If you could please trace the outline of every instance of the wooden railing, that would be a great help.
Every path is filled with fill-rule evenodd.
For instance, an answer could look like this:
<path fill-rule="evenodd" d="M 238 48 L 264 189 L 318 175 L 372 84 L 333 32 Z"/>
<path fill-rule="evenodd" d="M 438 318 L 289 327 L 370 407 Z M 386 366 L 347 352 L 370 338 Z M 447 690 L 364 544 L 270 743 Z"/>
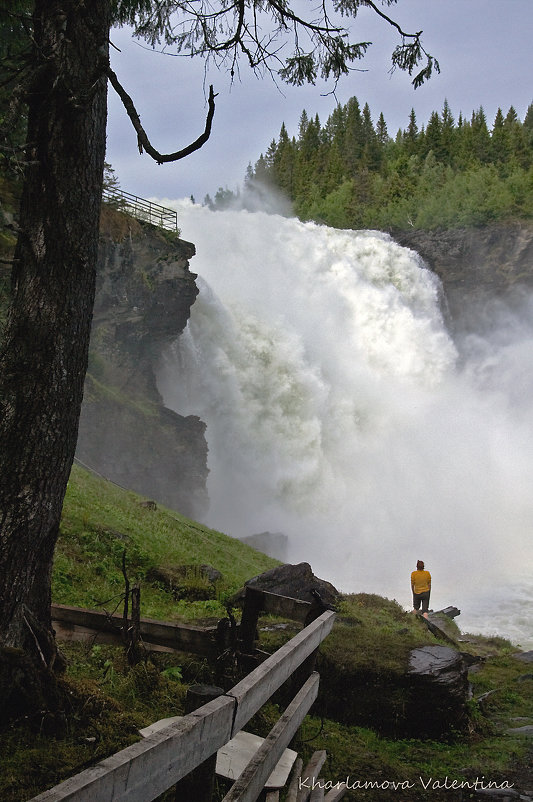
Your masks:
<path fill-rule="evenodd" d="M 174 231 L 178 229 L 176 211 L 158 204 L 120 190 L 110 190 L 104 189 L 102 196 L 102 200 L 115 208 L 143 221 L 162 228 Z"/>
<path fill-rule="evenodd" d="M 319 616 L 227 692 L 142 741 L 130 746 L 34 798 L 31 802 L 147 802 L 155 799 L 205 761 L 235 736 L 273 694 L 304 662 L 309 660 L 332 629 L 335 613 L 328 610 Z M 224 802 L 255 802 L 271 772 L 310 708 L 318 693 L 319 674 L 312 672 L 225 798 Z"/>
<path fill-rule="evenodd" d="M 216 626 L 199 626 L 141 618 L 139 624 L 139 633 L 142 644 L 147 651 L 185 652 L 196 654 L 215 659 L 220 650 Z M 52 604 L 51 609 L 53 626 L 59 641 L 89 641 L 119 645 L 124 645 L 124 620 L 122 615 L 57 604 Z"/>

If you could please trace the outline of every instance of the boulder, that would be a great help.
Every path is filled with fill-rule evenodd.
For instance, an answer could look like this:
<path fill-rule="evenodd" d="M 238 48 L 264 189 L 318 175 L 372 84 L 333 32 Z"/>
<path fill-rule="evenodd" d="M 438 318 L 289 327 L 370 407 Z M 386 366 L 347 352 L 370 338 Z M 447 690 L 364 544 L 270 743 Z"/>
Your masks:
<path fill-rule="evenodd" d="M 533 663 L 533 650 L 525 652 L 523 652 L 514 654 L 513 656 L 517 659 L 523 662 L 528 663 Z"/>
<path fill-rule="evenodd" d="M 533 725 L 529 724 L 520 727 L 510 728 L 506 730 L 506 734 L 523 737 L 529 738 L 533 738 Z"/>
<path fill-rule="evenodd" d="M 470 696 L 470 688 L 468 680 L 468 668 L 460 652 L 446 646 L 435 645 L 416 648 L 410 654 L 408 674 L 410 682 L 410 702 L 408 706 L 407 717 L 413 719 L 413 735 L 417 729 L 426 736 L 438 738 L 455 730 L 460 731 L 468 725 L 467 702 Z"/>
<path fill-rule="evenodd" d="M 315 576 L 309 564 L 304 562 L 295 565 L 285 564 L 269 570 L 247 581 L 244 585 L 257 589 L 305 601 L 312 602 L 316 600 L 316 593 L 318 593 L 323 603 L 329 606 L 334 606 L 340 594 L 332 584 Z"/>

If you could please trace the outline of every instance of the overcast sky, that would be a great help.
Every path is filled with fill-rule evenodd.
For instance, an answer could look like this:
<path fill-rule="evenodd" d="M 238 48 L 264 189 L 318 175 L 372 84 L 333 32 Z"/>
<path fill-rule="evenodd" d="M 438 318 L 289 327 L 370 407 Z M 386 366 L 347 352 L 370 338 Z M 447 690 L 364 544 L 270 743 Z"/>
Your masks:
<path fill-rule="evenodd" d="M 397 41 L 393 28 L 366 9 L 357 16 L 354 41 L 369 40 L 374 42 L 358 71 L 341 80 L 335 96 L 324 96 L 327 86 L 293 88 L 274 84 L 269 77 L 257 80 L 243 62 L 240 80 L 231 85 L 229 74 L 212 69 L 204 83 L 204 67 L 201 59 L 186 59 L 148 51 L 124 29 L 113 30 L 111 39 L 121 52 L 112 49 L 112 65 L 124 87 L 133 98 L 150 141 L 161 152 L 173 152 L 189 144 L 203 131 L 206 111 L 205 84 L 213 83 L 218 96 L 211 138 L 201 150 L 181 162 L 158 166 L 147 154 L 138 155 L 136 135 L 114 90 L 109 87 L 108 160 L 115 170 L 123 190 L 145 197 L 176 198 L 193 196 L 201 202 L 207 193 L 213 195 L 220 186 L 234 189 L 242 182 L 248 162 L 254 164 L 285 122 L 290 136 L 297 133 L 302 108 L 325 122 L 338 101 L 342 104 L 355 95 L 362 106 L 368 101 L 374 121 L 382 110 L 391 136 L 407 125 L 411 108 L 415 109 L 419 126 L 425 125 L 432 110 L 441 110 L 445 97 L 455 117 L 483 106 L 490 127 L 499 105 L 505 113 L 512 104 L 522 120 L 533 97 L 533 0 L 400 0 L 386 11 L 408 31 L 424 30 L 423 45 L 440 61 L 441 73 L 415 91 L 407 74 L 399 71 L 389 75 L 390 55 Z"/>

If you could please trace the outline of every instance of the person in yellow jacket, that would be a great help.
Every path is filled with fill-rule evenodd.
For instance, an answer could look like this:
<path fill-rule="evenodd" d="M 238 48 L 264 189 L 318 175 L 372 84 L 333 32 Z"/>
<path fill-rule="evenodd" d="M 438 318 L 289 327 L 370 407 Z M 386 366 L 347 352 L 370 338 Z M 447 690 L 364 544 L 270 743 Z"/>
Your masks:
<path fill-rule="evenodd" d="M 417 564 L 417 569 L 411 573 L 411 585 L 413 596 L 413 612 L 417 613 L 422 605 L 422 615 L 428 619 L 428 613 L 431 585 L 431 576 L 430 572 L 424 569 L 424 562 L 418 559 Z"/>

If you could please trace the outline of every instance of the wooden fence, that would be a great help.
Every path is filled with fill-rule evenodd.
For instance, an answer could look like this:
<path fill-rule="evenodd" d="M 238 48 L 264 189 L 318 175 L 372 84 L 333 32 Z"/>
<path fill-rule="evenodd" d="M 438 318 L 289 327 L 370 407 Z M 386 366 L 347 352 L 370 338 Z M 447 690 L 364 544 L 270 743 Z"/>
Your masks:
<path fill-rule="evenodd" d="M 234 737 L 282 684 L 307 660 L 314 654 L 333 626 L 335 615 L 333 611 L 325 611 L 227 692 L 145 739 L 126 748 L 34 798 L 33 802 L 151 802 L 191 772 Z M 312 672 L 225 798 L 224 802 L 255 802 L 271 772 L 310 708 L 318 693 L 319 675 Z"/>
<path fill-rule="evenodd" d="M 161 621 L 145 618 L 140 618 L 139 634 L 143 644 L 148 651 L 182 652 L 197 654 L 206 657 L 215 658 L 219 650 L 217 634 L 217 626 L 200 626 Z M 52 604 L 51 609 L 53 626 L 58 640 L 69 641 L 87 641 L 92 639 L 96 642 L 124 645 L 124 619 L 122 615 L 57 604 Z"/>
<path fill-rule="evenodd" d="M 177 231 L 177 212 L 171 209 L 118 189 L 116 190 L 104 190 L 102 196 L 102 200 L 119 210 L 124 212 L 136 218 L 165 229 Z"/>

